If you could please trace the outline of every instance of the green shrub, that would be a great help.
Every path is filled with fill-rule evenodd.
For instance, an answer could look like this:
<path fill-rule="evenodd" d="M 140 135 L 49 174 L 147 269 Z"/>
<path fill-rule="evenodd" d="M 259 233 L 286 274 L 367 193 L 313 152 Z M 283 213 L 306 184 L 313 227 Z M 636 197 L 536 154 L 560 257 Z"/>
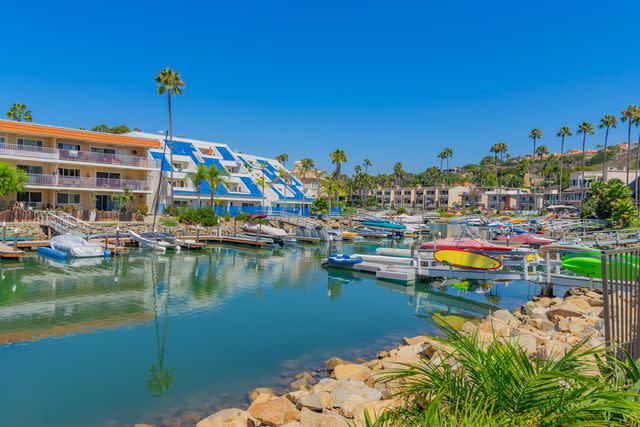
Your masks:
<path fill-rule="evenodd" d="M 174 219 L 170 217 L 164 217 L 159 220 L 159 222 L 162 226 L 167 227 L 174 227 L 178 225 L 178 222 Z"/>
<path fill-rule="evenodd" d="M 193 225 L 198 224 L 204 226 L 214 226 L 218 224 L 218 217 L 212 209 L 208 208 L 192 208 L 188 207 L 186 208 L 182 208 L 178 210 L 177 215 L 178 221 L 181 223 L 189 224 Z"/>

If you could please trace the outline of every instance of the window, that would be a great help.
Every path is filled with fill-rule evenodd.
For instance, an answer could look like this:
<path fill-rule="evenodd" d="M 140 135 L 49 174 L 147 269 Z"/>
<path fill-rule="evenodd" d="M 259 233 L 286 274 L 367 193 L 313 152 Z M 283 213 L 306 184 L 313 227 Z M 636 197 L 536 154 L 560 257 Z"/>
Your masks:
<path fill-rule="evenodd" d="M 76 145 L 67 143 L 63 143 L 59 142 L 58 144 L 57 142 L 57 148 L 62 150 L 75 151 L 80 151 L 80 145 Z"/>
<path fill-rule="evenodd" d="M 4 144 L 6 141 L 5 137 L 0 137 L 0 144 Z"/>
<path fill-rule="evenodd" d="M 42 192 L 23 192 L 21 193 L 17 193 L 17 201 L 22 202 L 26 204 L 30 207 L 34 207 L 38 204 L 42 203 Z"/>
<path fill-rule="evenodd" d="M 78 169 L 73 169 L 59 168 L 58 171 L 59 175 L 67 177 L 80 177 L 80 170 Z"/>
<path fill-rule="evenodd" d="M 26 172 L 28 174 L 34 174 L 41 175 L 43 174 L 43 170 L 42 166 L 24 165 L 17 165 L 17 168 L 22 170 Z"/>
<path fill-rule="evenodd" d="M 96 197 L 96 210 L 103 211 L 113 211 L 119 209 L 119 204 L 115 201 L 113 199 L 112 195 L 105 195 L 98 194 Z"/>
<path fill-rule="evenodd" d="M 80 202 L 80 194 L 76 193 L 58 193 L 57 192 L 56 203 L 61 205 L 74 204 L 79 204 Z"/>
<path fill-rule="evenodd" d="M 119 180 L 121 179 L 121 175 L 120 173 L 110 172 L 96 172 L 96 178 L 101 179 L 108 179 Z"/>
<path fill-rule="evenodd" d="M 17 141 L 17 145 L 25 146 L 38 147 L 42 147 L 43 143 L 41 140 L 28 139 L 24 138 L 18 138 Z"/>
<path fill-rule="evenodd" d="M 92 147 L 90 149 L 91 152 L 105 154 L 111 155 L 115 155 L 116 154 L 116 150 L 112 148 Z"/>

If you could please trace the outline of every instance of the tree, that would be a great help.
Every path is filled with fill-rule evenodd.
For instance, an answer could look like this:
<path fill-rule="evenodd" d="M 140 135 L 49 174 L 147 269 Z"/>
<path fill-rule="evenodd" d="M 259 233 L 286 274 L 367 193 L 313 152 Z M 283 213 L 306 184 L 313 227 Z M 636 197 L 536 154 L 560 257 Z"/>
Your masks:
<path fill-rule="evenodd" d="M 171 182 L 170 189 L 170 202 L 171 210 L 173 209 L 174 199 L 173 151 L 172 116 L 172 111 L 171 96 L 182 95 L 185 85 L 179 73 L 178 73 L 167 67 L 160 71 L 154 79 L 157 85 L 157 91 L 158 95 L 167 95 L 168 109 L 169 140 L 170 142 L 170 178 Z"/>
<path fill-rule="evenodd" d="M 307 157 L 300 160 L 300 170 L 302 174 L 302 178 L 303 182 L 304 183 L 306 176 L 307 173 L 315 168 L 315 165 L 313 159 Z"/>
<path fill-rule="evenodd" d="M 312 202 L 311 209 L 312 212 L 320 217 L 324 214 L 329 214 L 331 208 L 330 203 L 325 197 L 318 197 Z"/>
<path fill-rule="evenodd" d="M 594 218 L 611 220 L 616 226 L 625 228 L 634 225 L 638 220 L 637 218 L 638 212 L 632 201 L 631 191 L 620 179 L 613 179 L 608 182 L 597 182 L 593 184 L 591 192 L 584 202 L 582 212 L 583 218 Z"/>
<path fill-rule="evenodd" d="M 585 182 L 584 178 L 585 172 L 585 167 L 586 151 L 585 147 L 586 143 L 586 138 L 588 134 L 590 135 L 594 134 L 594 129 L 593 125 L 589 122 L 585 121 L 578 126 L 577 135 L 583 134 L 582 149 L 582 168 L 581 177 L 583 190 L 582 193 L 582 200 L 584 201 L 585 189 L 584 191 Z"/>
<path fill-rule="evenodd" d="M 130 128 L 124 124 L 118 125 L 111 127 L 105 124 L 100 124 L 96 126 L 94 126 L 91 130 L 91 131 L 115 134 L 122 134 L 130 132 Z"/>
<path fill-rule="evenodd" d="M 629 105 L 626 109 L 622 111 L 621 122 L 628 122 L 627 148 L 627 160 L 626 181 L 626 185 L 629 185 L 630 162 L 631 150 L 631 127 L 634 122 L 639 110 L 637 106 L 633 105 Z"/>
<path fill-rule="evenodd" d="M 337 149 L 332 152 L 330 156 L 331 160 L 332 163 L 336 165 L 336 169 L 334 173 L 335 177 L 338 178 L 341 176 L 341 164 L 347 162 L 347 157 L 346 153 L 342 150 L 341 149 Z"/>
<path fill-rule="evenodd" d="M 120 211 L 126 215 L 126 218 L 130 218 L 129 217 L 133 211 L 135 203 L 135 196 L 129 188 L 125 188 L 122 193 L 115 194 L 112 199 L 120 204 Z"/>
<path fill-rule="evenodd" d="M 563 175 L 562 170 L 563 162 L 564 146 L 565 138 L 572 135 L 572 132 L 569 127 L 563 126 L 558 130 L 557 137 L 561 138 L 560 164 L 559 190 L 558 202 L 562 204 L 562 185 Z"/>
<path fill-rule="evenodd" d="M 0 162 L 0 197 L 2 197 L 12 193 L 18 193 L 23 192 L 28 179 L 28 175 L 24 170 L 16 168 L 4 162 Z"/>
<path fill-rule="evenodd" d="M 547 146 L 545 145 L 541 145 L 539 146 L 538 146 L 536 151 L 536 155 L 542 158 L 549 155 L 549 150 Z"/>
<path fill-rule="evenodd" d="M 393 167 L 393 173 L 396 187 L 397 186 L 402 186 L 403 182 L 403 178 L 405 173 L 401 162 L 396 162 Z"/>
<path fill-rule="evenodd" d="M 290 176 L 288 172 L 283 168 L 279 168 L 277 172 L 278 173 L 278 177 L 282 180 L 284 189 L 284 193 L 283 198 L 284 198 L 283 203 L 286 208 L 287 200 L 287 188 L 290 181 Z"/>
<path fill-rule="evenodd" d="M 223 170 L 217 169 L 215 165 L 210 165 L 207 169 L 206 180 L 210 187 L 210 195 L 211 209 L 215 211 L 215 199 L 217 187 L 221 185 L 224 187 L 226 184 L 223 178 L 226 174 Z"/>
<path fill-rule="evenodd" d="M 543 132 L 537 128 L 533 128 L 529 133 L 529 138 L 533 140 L 533 154 L 534 158 L 532 164 L 533 162 L 533 171 L 532 175 L 533 183 L 533 189 L 534 211 L 538 210 L 537 209 L 537 192 L 536 169 L 536 161 L 535 163 L 536 149 L 537 141 L 542 138 Z"/>
<path fill-rule="evenodd" d="M 499 178 L 498 171 L 497 172 L 498 155 L 502 159 L 503 154 L 507 152 L 507 144 L 501 141 L 501 142 L 491 145 L 490 152 L 494 154 L 494 173 L 496 176 L 498 187 L 498 211 L 501 211 L 501 182 Z"/>
<path fill-rule="evenodd" d="M 201 191 L 202 183 L 207 180 L 208 172 L 208 168 L 203 164 L 198 164 L 196 168 L 196 172 L 189 175 L 190 180 L 191 180 L 196 188 L 197 193 L 197 197 L 199 208 L 202 208 L 201 201 Z"/>
<path fill-rule="evenodd" d="M 602 169 L 603 173 L 602 177 L 603 181 L 606 181 L 606 172 L 607 154 L 608 140 L 609 132 L 610 128 L 617 128 L 617 118 L 613 115 L 609 114 L 602 117 L 598 126 L 600 129 L 605 128 L 604 153 L 604 157 Z"/>
<path fill-rule="evenodd" d="M 365 169 L 365 174 L 368 174 L 368 168 L 372 166 L 372 162 L 367 158 L 366 157 L 363 161 L 363 165 Z"/>
<path fill-rule="evenodd" d="M 27 109 L 26 104 L 14 102 L 6 114 L 6 117 L 10 120 L 18 121 L 19 122 L 23 121 L 28 122 L 32 122 L 32 114 L 31 110 Z"/>
<path fill-rule="evenodd" d="M 261 206 L 264 207 L 265 205 L 265 188 L 266 180 L 264 176 L 261 176 L 255 180 L 257 185 L 261 188 L 262 198 Z"/>
<path fill-rule="evenodd" d="M 276 156 L 275 159 L 284 166 L 286 167 L 286 163 L 289 159 L 289 158 L 288 154 L 284 153 Z"/>

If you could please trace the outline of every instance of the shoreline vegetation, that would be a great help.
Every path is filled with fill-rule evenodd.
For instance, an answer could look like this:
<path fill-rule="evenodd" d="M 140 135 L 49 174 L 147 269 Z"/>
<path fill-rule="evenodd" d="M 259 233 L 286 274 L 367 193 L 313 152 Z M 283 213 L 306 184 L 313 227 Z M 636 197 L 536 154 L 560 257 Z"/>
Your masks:
<path fill-rule="evenodd" d="M 565 422 L 586 422 L 592 425 L 627 425 L 640 422 L 640 405 L 632 387 L 640 380 L 634 361 L 618 362 L 622 368 L 615 374 L 605 365 L 603 307 L 602 291 L 596 289 L 572 288 L 561 298 L 537 297 L 512 312 L 500 309 L 480 321 L 465 321 L 455 316 L 439 316 L 438 321 L 444 332 L 444 338 L 423 335 L 402 338 L 402 344 L 380 352 L 371 360 L 358 359 L 352 362 L 334 356 L 326 361 L 325 369 L 298 373 L 286 389 L 278 392 L 271 388 L 258 387 L 248 393 L 248 407 L 231 407 L 219 410 L 202 419 L 185 424 L 178 420 L 174 424 L 201 427 L 277 426 L 282 427 L 316 426 L 475 425 L 520 425 L 561 425 Z M 474 409 L 460 400 L 463 392 L 469 393 L 468 400 L 479 406 Z M 162 424 L 141 424 L 135 427 L 160 427 Z M 521 402 L 513 402 L 513 394 L 521 393 Z M 557 393 L 567 392 L 565 396 L 556 401 Z M 508 401 L 494 401 L 499 394 Z M 484 381 L 482 387 L 473 381 Z"/>

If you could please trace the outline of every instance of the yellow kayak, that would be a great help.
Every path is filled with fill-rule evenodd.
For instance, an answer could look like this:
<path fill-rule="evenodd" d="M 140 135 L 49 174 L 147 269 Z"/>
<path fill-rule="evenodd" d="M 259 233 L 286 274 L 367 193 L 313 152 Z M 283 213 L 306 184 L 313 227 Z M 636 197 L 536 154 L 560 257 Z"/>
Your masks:
<path fill-rule="evenodd" d="M 456 267 L 480 270 L 492 270 L 500 268 L 502 264 L 499 260 L 488 256 L 471 252 L 459 250 L 439 250 L 434 253 L 434 259 L 440 263 L 451 265 Z"/>
<path fill-rule="evenodd" d="M 522 223 L 526 220 L 522 218 L 514 218 L 509 220 L 508 219 L 508 223 L 513 224 L 517 224 Z"/>

